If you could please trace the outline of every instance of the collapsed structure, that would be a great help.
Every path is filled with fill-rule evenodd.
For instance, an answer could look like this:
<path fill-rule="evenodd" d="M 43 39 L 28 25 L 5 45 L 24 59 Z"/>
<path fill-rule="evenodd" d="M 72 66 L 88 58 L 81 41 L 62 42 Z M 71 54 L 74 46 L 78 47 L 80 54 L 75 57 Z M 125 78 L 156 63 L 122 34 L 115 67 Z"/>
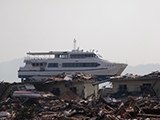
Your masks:
<path fill-rule="evenodd" d="M 116 77 L 112 77 L 109 81 L 112 83 L 113 87 L 113 93 L 118 93 L 120 96 L 120 92 L 122 94 L 126 93 L 124 94 L 129 94 L 134 93 L 134 94 L 138 93 L 142 94 L 143 93 L 147 93 L 147 91 L 150 95 L 160 97 L 160 87 L 159 89 L 160 83 L 160 72 L 156 71 L 157 72 L 153 72 L 146 75 L 141 76 L 137 75 L 128 74 L 124 76 Z"/>
<path fill-rule="evenodd" d="M 61 74 L 53 77 L 49 77 L 48 79 L 44 80 L 33 80 L 33 79 L 26 81 L 23 82 L 26 83 L 32 83 L 35 87 L 37 90 L 42 91 L 49 91 L 53 93 L 55 95 L 59 96 L 63 94 L 63 93 L 69 89 L 71 90 L 80 97 L 83 98 L 85 98 L 93 93 L 96 97 L 99 89 L 99 87 L 98 85 L 94 86 L 92 84 L 98 81 L 95 77 L 95 76 L 90 75 L 82 73 L 75 73 L 71 75 L 67 75 L 64 73 Z"/>
<path fill-rule="evenodd" d="M 83 120 L 81 119 L 88 120 L 88 119 L 95 120 L 100 120 L 104 119 L 111 120 L 134 119 L 145 119 L 150 118 L 151 120 L 160 119 L 159 112 L 160 114 L 160 98 L 156 96 L 160 94 L 156 92 L 156 85 L 159 84 L 159 72 L 155 72 L 145 76 L 123 76 L 118 78 L 116 77 L 109 80 L 113 83 L 113 91 L 115 90 L 114 94 L 107 95 L 107 97 L 102 96 L 101 92 L 105 91 L 98 90 L 98 83 L 101 83 L 103 81 L 98 81 L 92 76 L 81 73 L 70 76 L 64 74 L 58 75 L 55 77 L 50 77 L 49 79 L 45 80 L 36 81 L 32 79 L 28 81 L 21 83 L 6 84 L 2 82 L 0 86 L 0 91 L 1 95 L 9 93 L 8 96 L 3 97 L 0 102 L 0 118 L 7 119 L 31 119 L 35 120 L 37 119 L 42 120 L 46 119 L 50 120 L 54 119 L 55 120 Z M 142 92 L 140 88 L 136 91 L 141 93 L 137 98 L 134 93 L 130 97 L 128 92 L 134 92 L 138 89 L 133 89 L 134 83 L 144 87 Z M 124 94 L 128 95 L 125 100 L 119 99 L 115 99 L 114 96 L 117 91 L 121 98 Z M 54 93 L 53 89 L 60 91 L 58 95 L 52 94 Z M 123 85 L 124 84 L 128 87 L 118 87 Z M 133 81 L 131 80 L 135 81 L 130 85 L 129 81 Z M 82 92 L 84 94 L 78 94 Z M 147 85 L 142 86 L 146 83 Z M 129 78 L 127 82 L 127 77 Z M 144 78 L 149 78 L 145 80 Z M 59 87 L 59 90 L 56 88 Z"/>

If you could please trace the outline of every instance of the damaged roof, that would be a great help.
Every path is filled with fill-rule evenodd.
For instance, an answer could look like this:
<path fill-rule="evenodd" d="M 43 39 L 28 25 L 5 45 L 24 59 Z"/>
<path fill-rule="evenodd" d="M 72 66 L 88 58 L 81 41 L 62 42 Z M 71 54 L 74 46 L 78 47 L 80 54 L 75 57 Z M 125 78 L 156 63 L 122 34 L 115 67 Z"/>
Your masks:
<path fill-rule="evenodd" d="M 98 80 L 95 78 L 97 77 L 90 74 L 78 73 L 69 74 L 63 73 L 61 74 L 59 74 L 55 76 L 48 77 L 45 79 L 38 79 L 38 80 L 34 78 L 35 77 L 28 79 L 30 80 L 26 80 L 23 82 L 42 82 L 44 84 L 58 82 L 63 82 L 67 81 L 74 82 L 91 82 L 100 81 L 102 80 Z"/>
<path fill-rule="evenodd" d="M 68 100 L 66 101 L 76 100 L 80 100 L 81 98 L 80 99 L 78 95 L 77 95 L 69 89 L 67 91 L 62 94 L 59 98 L 62 100 Z"/>
<path fill-rule="evenodd" d="M 109 81 L 121 81 L 128 80 L 126 81 L 131 80 L 155 80 L 160 79 L 160 72 L 156 71 L 157 72 L 153 72 L 146 75 L 140 76 L 142 75 L 125 74 L 127 75 L 121 76 L 110 77 Z"/>

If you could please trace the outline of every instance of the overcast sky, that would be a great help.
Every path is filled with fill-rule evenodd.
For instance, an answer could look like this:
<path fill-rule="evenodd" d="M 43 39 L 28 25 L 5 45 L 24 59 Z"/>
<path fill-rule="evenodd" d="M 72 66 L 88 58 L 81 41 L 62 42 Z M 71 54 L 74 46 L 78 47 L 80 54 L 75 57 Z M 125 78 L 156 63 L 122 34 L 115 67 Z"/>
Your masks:
<path fill-rule="evenodd" d="M 98 53 L 102 55 L 106 59 L 112 62 L 128 63 L 130 65 L 134 65 L 154 63 L 160 63 L 160 55 L 159 51 L 160 47 L 160 0 L 0 0 L 0 53 L 1 57 L 0 62 L 9 61 L 18 58 L 22 58 L 26 56 L 26 52 L 30 51 L 31 52 L 50 51 L 69 50 L 73 49 L 73 43 L 74 37 L 77 41 L 77 46 L 81 49 L 87 50 L 94 49 L 99 51 Z"/>

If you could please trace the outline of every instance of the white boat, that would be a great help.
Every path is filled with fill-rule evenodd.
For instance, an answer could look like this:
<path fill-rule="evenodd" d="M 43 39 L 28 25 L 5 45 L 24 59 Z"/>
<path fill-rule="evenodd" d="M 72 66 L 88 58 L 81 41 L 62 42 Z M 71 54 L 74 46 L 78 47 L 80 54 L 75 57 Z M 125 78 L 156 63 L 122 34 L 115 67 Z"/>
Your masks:
<path fill-rule="evenodd" d="M 34 56 L 35 57 L 31 58 L 30 57 L 24 60 L 25 64 L 25 66 L 20 68 L 18 71 L 18 77 L 23 79 L 25 78 L 26 79 L 32 77 L 40 76 L 41 77 L 48 77 L 57 75 L 62 73 L 65 72 L 66 74 L 81 73 L 91 74 L 92 75 L 97 76 L 97 78 L 106 79 L 112 76 L 119 76 L 127 66 L 127 64 L 117 63 L 113 63 L 106 60 L 103 60 L 99 55 L 94 52 L 85 51 L 85 52 L 82 50 L 75 49 L 71 51 L 59 51 L 61 52 L 55 51 L 57 52 L 52 51 L 48 52 L 32 52 L 26 53 L 30 56 Z M 39 56 L 38 58 L 35 56 Z M 45 58 L 41 58 L 44 56 Z M 47 56 L 49 57 L 46 58 L 46 55 Z"/>

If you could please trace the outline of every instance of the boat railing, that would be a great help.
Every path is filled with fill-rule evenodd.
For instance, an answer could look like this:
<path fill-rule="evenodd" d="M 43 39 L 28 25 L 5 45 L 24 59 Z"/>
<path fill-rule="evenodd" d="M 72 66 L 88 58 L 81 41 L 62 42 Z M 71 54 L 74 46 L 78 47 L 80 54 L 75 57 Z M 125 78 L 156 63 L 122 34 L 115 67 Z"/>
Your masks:
<path fill-rule="evenodd" d="M 41 60 L 54 59 L 51 57 L 25 57 L 24 59 L 25 61 L 30 60 Z"/>

